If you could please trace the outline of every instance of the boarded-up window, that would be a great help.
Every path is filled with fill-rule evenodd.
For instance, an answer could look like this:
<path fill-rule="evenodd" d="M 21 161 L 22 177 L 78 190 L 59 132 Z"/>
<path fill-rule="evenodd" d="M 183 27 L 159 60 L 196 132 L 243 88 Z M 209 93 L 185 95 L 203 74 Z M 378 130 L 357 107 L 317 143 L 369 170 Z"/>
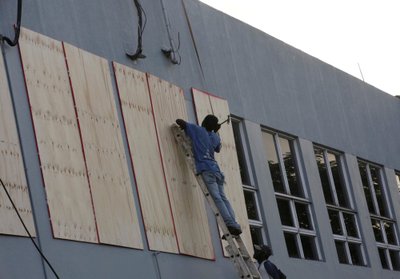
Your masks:
<path fill-rule="evenodd" d="M 210 259 L 214 258 L 214 252 L 212 246 L 209 228 L 203 195 L 192 172 L 189 168 L 172 134 L 171 126 L 177 118 L 187 119 L 187 114 L 184 97 L 182 90 L 175 86 L 152 75 L 148 75 L 148 80 L 154 112 L 158 137 L 160 144 L 168 189 L 171 201 L 172 210 L 175 223 L 180 252 L 184 254 Z"/>
<path fill-rule="evenodd" d="M 146 74 L 114 62 L 115 77 L 117 84 L 123 116 L 135 177 L 144 223 L 145 230 L 149 246 L 149 249 L 173 253 L 179 253 L 175 231 L 167 189 L 163 167 L 160 154 L 149 91 L 146 78 Z"/>
<path fill-rule="evenodd" d="M 92 191 L 94 209 L 96 217 L 100 243 L 137 248 L 143 248 L 143 246 L 128 168 L 116 107 L 108 61 L 68 44 L 64 44 L 65 53 L 80 126 L 89 179 Z"/>
<path fill-rule="evenodd" d="M 19 44 L 25 79 L 30 104 L 36 139 L 45 187 L 53 234 L 57 238 L 89 242 L 98 242 L 95 221 L 87 176 L 73 101 L 63 50 L 62 43 L 47 37 L 26 29 L 22 29 Z"/>
<path fill-rule="evenodd" d="M 225 191 L 230 202 L 235 212 L 237 222 L 241 225 L 243 231 L 242 238 L 250 254 L 252 255 L 253 249 L 245 202 L 241 180 L 240 169 L 237 156 L 233 131 L 231 125 L 224 124 L 219 131 L 219 134 L 221 138 L 222 146 L 221 152 L 216 154 L 216 159 L 222 171 L 225 175 L 226 186 Z M 224 121 L 230 114 L 227 100 L 193 89 L 193 97 L 198 123 L 202 121 L 207 114 L 212 114 L 219 118 L 219 122 Z"/>
<path fill-rule="evenodd" d="M 35 235 L 34 223 L 29 196 L 28 188 L 25 174 L 17 131 L 9 89 L 3 59 L 2 53 L 0 53 L 0 177 L 10 195 L 18 210 L 31 235 Z M 23 236 L 27 235 L 17 215 L 1 184 L 0 186 L 0 233 Z"/>

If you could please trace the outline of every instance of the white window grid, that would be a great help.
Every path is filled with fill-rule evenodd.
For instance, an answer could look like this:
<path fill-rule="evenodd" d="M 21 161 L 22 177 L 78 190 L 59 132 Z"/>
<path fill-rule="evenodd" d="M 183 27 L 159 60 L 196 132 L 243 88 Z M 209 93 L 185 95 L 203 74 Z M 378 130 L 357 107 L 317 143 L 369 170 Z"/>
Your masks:
<path fill-rule="evenodd" d="M 328 209 L 336 210 L 339 215 L 340 227 L 342 234 L 337 234 L 333 233 L 334 240 L 337 240 L 343 242 L 345 246 L 346 256 L 348 264 L 352 265 L 354 264 L 351 256 L 351 252 L 348 244 L 356 244 L 360 245 L 361 258 L 362 262 L 361 265 L 366 266 L 367 262 L 366 257 L 365 247 L 361 238 L 359 237 L 350 236 L 347 229 L 345 222 L 344 214 L 346 213 L 354 215 L 355 225 L 356 230 L 358 236 L 362 236 L 360 230 L 358 223 L 358 217 L 356 212 L 352 210 L 347 209 L 329 205 L 326 205 Z"/>
<path fill-rule="evenodd" d="M 350 194 L 349 187 L 349 181 L 344 166 L 344 162 L 343 157 L 341 153 L 326 149 L 326 148 L 315 145 L 314 147 L 323 151 L 323 155 L 325 164 L 328 174 L 328 181 L 330 190 L 335 204 L 334 205 L 326 204 L 328 209 L 336 210 L 339 214 L 340 225 L 343 235 L 333 234 L 334 240 L 343 241 L 345 245 L 346 257 L 349 264 L 353 265 L 353 263 L 349 246 L 349 243 L 359 244 L 361 249 L 362 263 L 364 265 L 366 265 L 366 254 L 364 245 L 362 239 L 351 236 L 348 234 L 344 219 L 344 213 L 353 214 L 355 218 L 355 224 L 357 232 L 357 235 L 361 237 L 361 234 L 359 226 L 358 215 L 354 208 L 354 200 Z M 343 179 L 342 186 L 349 204 L 350 208 L 340 206 L 335 184 L 331 168 L 329 163 L 328 156 L 328 152 L 332 154 L 336 155 L 337 163 Z"/>
<path fill-rule="evenodd" d="M 246 152 L 244 152 L 244 159 L 245 161 L 241 163 L 246 167 L 246 171 L 249 179 L 249 183 L 253 185 L 248 185 L 242 184 L 243 188 L 243 191 L 248 191 L 254 194 L 254 198 L 257 214 L 260 220 L 248 219 L 249 226 L 254 228 L 261 229 L 261 233 L 262 243 L 265 239 L 264 233 L 264 225 L 261 213 L 259 202 L 259 196 L 258 189 L 254 186 L 254 179 L 251 172 L 250 161 Z M 245 133 L 242 120 L 236 117 L 231 116 L 231 121 L 236 122 L 239 129 L 239 134 L 241 143 L 244 144 L 246 141 L 244 134 Z M 240 148 L 245 149 L 245 146 L 238 146 L 235 148 Z"/>
<path fill-rule="evenodd" d="M 396 222 L 393 218 L 393 210 L 389 203 L 386 184 L 383 177 L 382 167 L 370 163 L 359 159 L 359 163 L 362 163 L 366 165 L 367 177 L 367 181 L 372 200 L 374 209 L 376 214 L 370 212 L 371 222 L 372 227 L 372 219 L 379 221 L 379 227 L 382 237 L 382 242 L 376 240 L 377 247 L 382 249 L 385 254 L 386 261 L 390 270 L 394 270 L 390 255 L 390 251 L 396 251 L 400 253 L 399 239 L 399 235 Z M 370 171 L 370 167 L 375 168 L 378 172 L 378 176 L 379 182 L 381 186 L 382 196 L 386 205 L 386 209 L 388 212 L 389 217 L 383 216 L 381 215 L 379 205 L 377 200 L 372 178 Z M 392 223 L 393 225 L 393 231 L 396 245 L 390 244 L 388 240 L 386 231 L 385 222 Z"/>
<path fill-rule="evenodd" d="M 261 212 L 258 200 L 258 191 L 255 187 L 246 185 L 243 185 L 243 190 L 249 192 L 250 192 L 254 195 L 255 207 L 257 215 L 259 218 L 259 220 L 253 219 L 249 219 L 249 224 L 254 226 L 261 227 L 263 226 Z"/>
<path fill-rule="evenodd" d="M 397 187 L 399 194 L 399 198 L 400 196 L 400 171 L 396 171 L 395 173 L 396 179 Z"/>
<path fill-rule="evenodd" d="M 256 188 L 252 186 L 244 185 L 243 186 L 243 190 L 249 192 L 251 192 L 254 196 L 254 198 L 256 213 L 259 219 L 251 219 L 249 218 L 248 220 L 250 228 L 252 228 L 261 229 L 261 233 L 262 241 L 264 240 L 264 233 L 263 229 L 264 224 L 262 218 L 260 207 L 258 200 L 258 192 Z"/>
<path fill-rule="evenodd" d="M 302 246 L 301 235 L 313 237 L 317 255 L 317 260 L 322 260 L 322 252 L 317 237 L 316 227 L 311 209 L 311 203 L 308 198 L 309 194 L 307 188 L 303 186 L 306 185 L 304 180 L 303 173 L 300 167 L 299 156 L 299 152 L 294 138 L 289 137 L 269 130 L 264 130 L 262 131 L 273 135 L 275 147 L 278 159 L 284 187 L 286 194 L 275 192 L 276 199 L 279 197 L 289 201 L 290 205 L 290 209 L 293 219 L 294 226 L 282 225 L 283 232 L 294 234 L 296 238 L 296 242 L 300 258 L 305 260 L 305 253 Z M 282 150 L 279 142 L 279 138 L 287 139 L 293 148 L 291 149 L 294 162 L 296 166 L 296 174 L 299 182 L 299 186 L 303 192 L 304 197 L 300 197 L 292 195 L 291 192 L 286 174 L 286 171 L 282 155 Z M 295 206 L 295 202 L 299 202 L 307 205 L 308 214 L 313 230 L 301 228 L 299 222 Z"/>

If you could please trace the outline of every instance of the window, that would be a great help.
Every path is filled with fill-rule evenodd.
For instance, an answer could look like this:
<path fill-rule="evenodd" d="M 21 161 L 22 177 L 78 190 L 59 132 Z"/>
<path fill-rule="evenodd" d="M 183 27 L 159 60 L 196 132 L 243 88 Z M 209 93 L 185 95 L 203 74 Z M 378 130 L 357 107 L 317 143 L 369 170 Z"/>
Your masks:
<path fill-rule="evenodd" d="M 400 172 L 396 172 L 396 180 L 398 192 L 399 192 L 399 197 L 400 195 Z"/>
<path fill-rule="evenodd" d="M 244 139 L 242 138 L 243 134 L 242 127 L 240 120 L 232 119 L 232 124 L 235 143 L 237 153 L 238 157 L 238 160 L 242 182 L 242 183 L 246 185 L 251 185 L 249 172 L 248 170 L 244 148 L 244 143 L 243 145 Z"/>
<path fill-rule="evenodd" d="M 246 205 L 250 228 L 251 235 L 253 244 L 264 244 L 263 235 L 263 222 L 261 217 L 259 205 L 258 200 L 258 191 L 256 187 L 252 186 L 247 160 L 246 153 L 244 148 L 245 146 L 244 142 L 245 142 L 242 123 L 241 121 L 233 117 L 231 120 L 234 136 L 236 149 L 237 153 L 243 187 L 243 191 Z"/>
<path fill-rule="evenodd" d="M 385 269 L 400 271 L 400 264 L 399 260 L 400 256 L 400 252 L 399 239 L 396 222 L 392 216 L 390 201 L 387 197 L 386 189 L 383 177 L 383 173 L 381 167 L 359 160 L 358 163 L 364 193 L 370 214 L 371 224 L 377 245 L 379 255 L 382 266 Z"/>
<path fill-rule="evenodd" d="M 365 250 L 360 235 L 358 223 L 357 214 L 353 209 L 353 203 L 349 196 L 342 158 L 341 154 L 335 152 L 318 146 L 314 146 L 314 150 L 316 161 L 318 168 L 331 226 L 332 231 L 335 241 L 336 249 L 338 257 L 340 263 L 365 266 L 366 264 Z"/>
<path fill-rule="evenodd" d="M 270 172 L 274 189 L 288 253 L 290 257 L 314 260 L 321 260 L 321 255 L 317 239 L 315 226 L 313 220 L 310 201 L 302 180 L 301 173 L 297 159 L 298 158 L 294 140 L 274 132 L 263 131 L 262 135 L 267 157 L 267 166 Z"/>
<path fill-rule="evenodd" d="M 258 203 L 257 192 L 253 187 L 244 186 L 244 193 L 247 211 L 249 222 L 251 235 L 253 243 L 259 245 L 264 244 L 263 239 L 262 233 L 263 224 Z"/>

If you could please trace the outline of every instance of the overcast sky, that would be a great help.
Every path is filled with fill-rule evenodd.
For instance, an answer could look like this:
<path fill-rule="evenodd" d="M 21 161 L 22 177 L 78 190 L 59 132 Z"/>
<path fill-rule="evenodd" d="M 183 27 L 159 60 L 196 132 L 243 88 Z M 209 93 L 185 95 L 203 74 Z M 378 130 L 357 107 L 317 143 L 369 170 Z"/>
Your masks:
<path fill-rule="evenodd" d="M 209 5 L 249 24 L 315 57 L 360 79 L 392 95 L 400 95 L 400 0 L 264 0 L 199 0 Z"/>

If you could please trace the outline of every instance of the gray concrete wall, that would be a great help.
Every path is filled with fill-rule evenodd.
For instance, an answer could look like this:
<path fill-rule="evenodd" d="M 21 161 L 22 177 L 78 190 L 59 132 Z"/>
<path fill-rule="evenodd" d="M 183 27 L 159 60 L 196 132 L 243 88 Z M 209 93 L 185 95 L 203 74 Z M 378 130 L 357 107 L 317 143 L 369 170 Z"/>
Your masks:
<path fill-rule="evenodd" d="M 393 169 L 400 170 L 400 100 L 352 77 L 264 33 L 193 0 L 165 0 L 174 39 L 180 34 L 182 64 L 172 65 L 159 50 L 169 44 L 160 0 L 141 1 L 148 18 L 143 40 L 145 59 L 133 63 L 125 55 L 125 50 L 135 51 L 137 38 L 137 17 L 132 0 L 24 0 L 23 26 L 59 40 L 65 41 L 96 54 L 145 72 L 149 72 L 184 88 L 191 120 L 195 120 L 189 88 L 196 87 L 227 99 L 233 114 L 244 119 L 255 183 L 259 187 L 268 240 L 275 252 L 273 258 L 290 278 L 396 278 L 400 273 L 381 270 L 369 222 L 365 201 L 361 192 L 355 157 L 360 157 L 386 166 L 385 173 L 393 175 Z M 155 255 L 146 248 L 144 251 L 53 239 L 51 231 L 43 186 L 18 52 L 16 48 L 5 47 L 6 55 L 16 107 L 34 212 L 41 248 L 62 278 L 118 278 L 157 279 L 190 278 L 194 279 L 213 278 L 236 278 L 234 270 L 229 261 L 223 258 L 214 221 L 210 222 L 217 261 L 211 261 L 163 253 Z M 310 261 L 289 258 L 285 246 L 271 180 L 265 168 L 265 157 L 262 146 L 260 125 L 276 129 L 300 137 L 299 146 L 313 205 L 324 257 L 324 262 Z M 368 251 L 370 267 L 357 267 L 338 264 L 321 189 L 319 185 L 315 163 L 311 150 L 313 141 L 345 152 Z M 29 239 L 10 236 L 0 236 L 0 278 L 55 278 L 32 247 Z M 11 36 L 16 14 L 16 1 L 0 1 L 0 32 Z M 399 219 L 400 201 L 393 197 Z"/>

